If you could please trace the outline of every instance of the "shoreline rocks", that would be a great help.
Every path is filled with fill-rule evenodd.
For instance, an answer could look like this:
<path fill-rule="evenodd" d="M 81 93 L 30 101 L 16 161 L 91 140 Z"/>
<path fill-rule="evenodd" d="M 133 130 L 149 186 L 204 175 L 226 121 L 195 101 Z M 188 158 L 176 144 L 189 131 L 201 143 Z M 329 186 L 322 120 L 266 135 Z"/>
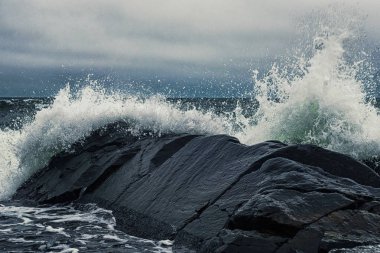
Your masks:
<path fill-rule="evenodd" d="M 37 204 L 49 204 L 73 202 L 95 203 L 102 207 L 112 210 L 117 220 L 118 228 L 136 236 L 157 239 L 175 239 L 174 251 L 182 252 L 190 250 L 198 252 L 328 252 L 334 249 L 380 244 L 380 177 L 373 169 L 347 156 L 312 145 L 288 145 L 275 141 L 269 141 L 250 146 L 243 145 L 235 138 L 224 135 L 207 136 L 184 134 L 178 135 L 150 136 L 138 138 L 110 126 L 105 130 L 97 131 L 91 136 L 73 146 L 73 150 L 55 155 L 46 167 L 42 169 L 20 187 L 14 196 L 15 200 L 33 200 Z"/>

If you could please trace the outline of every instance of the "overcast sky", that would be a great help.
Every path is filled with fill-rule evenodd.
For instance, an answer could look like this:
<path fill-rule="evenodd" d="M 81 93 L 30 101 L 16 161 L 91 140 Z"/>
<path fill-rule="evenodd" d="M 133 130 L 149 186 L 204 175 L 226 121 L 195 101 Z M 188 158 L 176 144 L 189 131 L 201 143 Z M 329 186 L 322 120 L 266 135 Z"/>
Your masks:
<path fill-rule="evenodd" d="M 284 53 L 297 35 L 296 21 L 316 9 L 327 8 L 335 1 L 329 0 L 170 0 L 61 0 L 57 1 L 45 0 L 0 0 L 0 67 L 38 69 L 59 68 L 82 69 L 119 69 L 128 71 L 137 70 L 144 76 L 144 71 L 153 71 L 165 73 L 175 72 L 184 75 L 192 75 L 192 71 L 205 76 L 235 69 L 247 73 L 250 67 L 258 62 Z M 339 1 L 337 6 L 343 2 L 351 8 L 360 10 L 366 15 L 365 26 L 371 40 L 375 42 L 380 39 L 379 31 L 380 17 L 380 0 L 359 0 L 357 1 Z"/>

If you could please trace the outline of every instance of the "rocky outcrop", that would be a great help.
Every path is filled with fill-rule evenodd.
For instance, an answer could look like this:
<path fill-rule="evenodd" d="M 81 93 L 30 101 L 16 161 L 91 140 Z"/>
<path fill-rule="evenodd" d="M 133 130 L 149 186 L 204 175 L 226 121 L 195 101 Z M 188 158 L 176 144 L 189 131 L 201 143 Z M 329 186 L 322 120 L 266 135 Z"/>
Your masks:
<path fill-rule="evenodd" d="M 58 154 L 15 193 L 14 199 L 31 199 L 38 203 L 92 202 L 113 211 L 119 228 L 135 235 L 158 239 L 175 239 L 174 247 L 178 252 L 192 250 L 199 252 L 327 252 L 334 249 L 380 244 L 380 177 L 374 170 L 350 157 L 311 145 L 288 145 L 275 141 L 270 141 L 251 146 L 241 145 L 237 139 L 225 135 L 205 136 L 184 134 L 176 135 L 134 137 L 113 125 L 104 130 L 98 131 L 80 143 L 76 144 L 70 152 Z"/>

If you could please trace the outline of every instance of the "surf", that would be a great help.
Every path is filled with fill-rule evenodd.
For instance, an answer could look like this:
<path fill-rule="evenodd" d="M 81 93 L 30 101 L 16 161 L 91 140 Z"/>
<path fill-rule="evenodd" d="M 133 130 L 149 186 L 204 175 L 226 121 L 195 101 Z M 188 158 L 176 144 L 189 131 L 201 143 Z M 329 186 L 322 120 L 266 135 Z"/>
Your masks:
<path fill-rule="evenodd" d="M 143 137 L 148 132 L 152 135 L 159 135 L 167 133 L 185 133 L 210 135 L 219 134 L 226 134 L 236 137 L 243 143 L 249 145 L 268 140 L 278 140 L 289 144 L 300 143 L 310 143 L 363 160 L 379 157 L 380 151 L 380 118 L 378 109 L 374 106 L 368 91 L 368 85 L 358 77 L 364 70 L 363 59 L 349 61 L 345 58 L 347 44 L 356 35 L 350 26 L 337 26 L 322 22 L 318 26 L 307 47 L 312 48 L 310 55 L 297 58 L 296 63 L 288 61 L 287 68 L 280 68 L 278 64 L 274 64 L 270 71 L 262 78 L 258 78 L 258 72 L 254 72 L 254 90 L 251 104 L 242 105 L 237 102 L 234 111 L 223 113 L 217 113 L 212 108 L 201 110 L 194 107 L 181 107 L 181 103 L 169 103 L 165 97 L 158 95 L 147 97 L 141 97 L 118 91 L 111 91 L 97 84 L 88 85 L 76 90 L 68 85 L 59 91 L 50 104 L 39 109 L 31 119 L 20 119 L 20 129 L 7 128 L 0 130 L 0 199 L 10 198 L 20 185 L 37 171 L 45 166 L 54 155 L 62 151 L 70 150 L 71 145 L 87 137 L 94 131 L 114 122 L 121 121 L 127 122 L 129 127 L 126 131 L 131 134 Z M 252 111 L 247 115 L 242 113 L 244 108 Z"/>
<path fill-rule="evenodd" d="M 254 114 L 251 124 L 247 124 L 244 130 L 236 135 L 245 143 L 251 144 L 270 139 L 278 140 L 287 143 L 308 143 L 353 156 L 358 159 L 369 159 L 380 156 L 380 131 L 378 127 L 380 123 L 379 110 L 374 106 L 375 96 L 369 92 L 375 89 L 374 84 L 368 83 L 361 76 L 370 76 L 369 68 L 370 64 L 362 52 L 355 52 L 350 44 L 357 42 L 360 35 L 358 28 L 359 17 L 352 16 L 348 21 L 346 15 L 335 13 L 334 8 L 331 15 L 318 15 L 319 19 L 313 27 L 315 33 L 307 46 L 311 53 L 309 57 L 305 53 L 301 55 L 294 61 L 285 61 L 290 68 L 282 68 L 275 63 L 264 78 L 257 80 L 257 72 L 254 77 L 255 81 L 255 97 L 259 104 L 258 111 Z"/>
<path fill-rule="evenodd" d="M 103 88 L 91 85 L 74 92 L 67 86 L 56 95 L 51 105 L 36 112 L 32 121 L 24 123 L 23 127 L 19 130 L 5 129 L 0 131 L 1 147 L 1 155 L 0 194 L 1 199 L 8 198 L 14 193 L 18 186 L 46 164 L 52 156 L 62 151 L 70 149 L 71 145 L 89 135 L 94 131 L 116 121 L 125 121 L 131 127 L 125 130 L 136 136 L 147 130 L 154 135 L 159 135 L 165 133 L 182 133 L 213 134 L 229 132 L 223 120 L 211 112 L 202 112 L 195 109 L 181 110 L 177 105 L 169 103 L 162 96 L 154 96 L 147 98 L 141 98 L 121 93 L 108 92 Z"/>

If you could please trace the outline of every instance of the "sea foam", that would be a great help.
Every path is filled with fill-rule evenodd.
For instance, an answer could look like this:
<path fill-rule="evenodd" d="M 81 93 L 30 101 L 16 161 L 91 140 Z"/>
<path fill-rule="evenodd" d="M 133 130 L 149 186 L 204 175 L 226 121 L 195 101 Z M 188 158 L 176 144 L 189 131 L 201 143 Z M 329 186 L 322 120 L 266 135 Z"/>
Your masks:
<path fill-rule="evenodd" d="M 172 132 L 177 133 L 185 133 L 212 134 L 229 132 L 224 120 L 211 112 L 200 112 L 195 109 L 181 110 L 175 105 L 169 103 L 159 96 L 155 96 L 144 99 L 119 93 L 107 93 L 104 89 L 88 86 L 76 92 L 72 92 L 68 85 L 56 95 L 51 105 L 38 111 L 32 121 L 26 124 L 19 130 L 4 129 L 0 131 L 1 148 L 0 161 L 0 199 L 10 197 L 20 184 L 45 165 L 54 154 L 67 149 L 75 142 L 89 135 L 92 131 L 105 126 L 110 123 L 118 121 L 127 121 L 131 127 L 129 131 L 138 136 L 141 130 L 148 130 L 154 134 L 159 134 Z"/>
<path fill-rule="evenodd" d="M 315 46 L 313 56 L 309 59 L 299 58 L 297 68 L 301 73 L 291 77 L 274 65 L 266 77 L 256 81 L 255 89 L 259 107 L 253 118 L 254 124 L 247 125 L 242 132 L 236 134 L 242 142 L 251 144 L 269 139 L 279 140 L 288 143 L 312 143 L 336 151 L 351 155 L 356 158 L 363 159 L 379 156 L 380 152 L 380 117 L 378 111 L 371 102 L 371 97 L 367 93 L 368 85 L 358 78 L 362 71 L 366 71 L 362 60 L 357 60 L 350 63 L 345 60 L 345 52 L 344 45 L 354 36 L 348 27 L 333 28 L 324 25 L 322 31 L 314 37 Z"/>

